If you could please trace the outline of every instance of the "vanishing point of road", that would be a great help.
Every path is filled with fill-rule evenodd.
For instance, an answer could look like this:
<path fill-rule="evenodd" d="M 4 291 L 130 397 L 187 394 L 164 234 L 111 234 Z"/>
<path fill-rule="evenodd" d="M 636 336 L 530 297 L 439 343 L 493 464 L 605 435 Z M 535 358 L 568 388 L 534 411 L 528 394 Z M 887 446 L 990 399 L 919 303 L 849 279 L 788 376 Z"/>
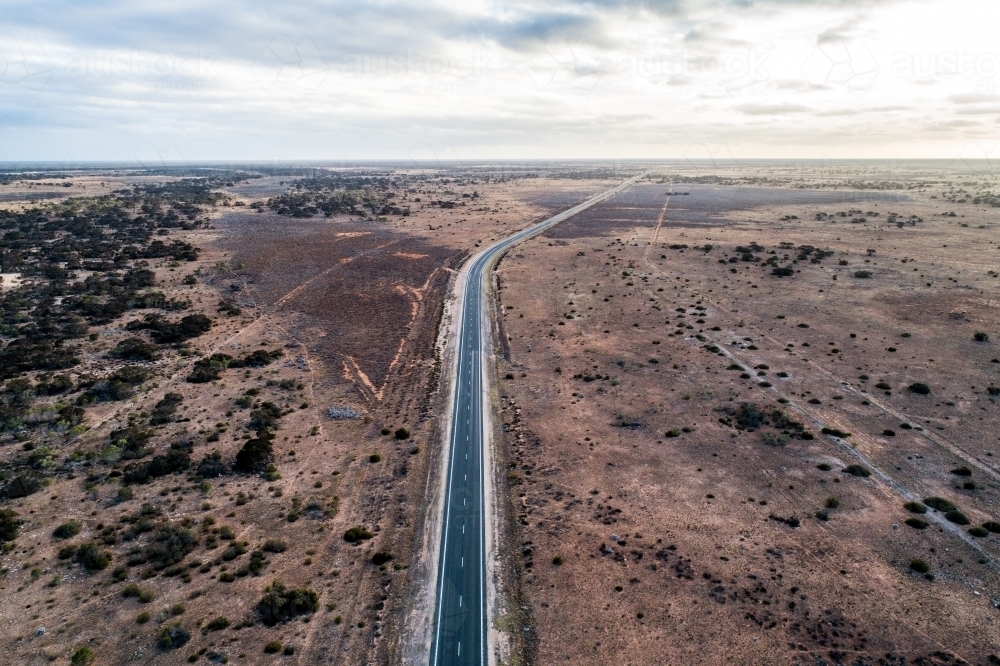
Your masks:
<path fill-rule="evenodd" d="M 431 666 L 484 666 L 489 663 L 487 639 L 488 631 L 486 564 L 487 551 L 485 523 L 486 515 L 484 493 L 487 482 L 483 453 L 486 423 L 484 418 L 483 359 L 489 348 L 491 327 L 485 316 L 489 313 L 484 283 L 496 260 L 510 247 L 611 197 L 634 183 L 645 174 L 640 174 L 588 200 L 494 244 L 477 256 L 469 271 L 462 299 L 458 336 L 457 375 L 450 432 L 450 455 L 444 509 L 444 518 L 437 584 L 437 602 L 430 662 Z"/>

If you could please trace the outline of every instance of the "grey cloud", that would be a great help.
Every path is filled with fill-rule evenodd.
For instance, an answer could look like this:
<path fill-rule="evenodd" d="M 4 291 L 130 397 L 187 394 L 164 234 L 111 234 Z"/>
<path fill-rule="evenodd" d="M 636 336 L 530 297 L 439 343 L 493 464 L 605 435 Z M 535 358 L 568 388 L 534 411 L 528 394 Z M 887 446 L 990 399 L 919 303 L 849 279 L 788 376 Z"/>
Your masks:
<path fill-rule="evenodd" d="M 763 116 L 782 115 L 807 112 L 811 110 L 807 107 L 802 105 L 790 103 L 767 104 L 749 103 L 736 107 L 738 111 L 746 115 L 755 116 Z"/>

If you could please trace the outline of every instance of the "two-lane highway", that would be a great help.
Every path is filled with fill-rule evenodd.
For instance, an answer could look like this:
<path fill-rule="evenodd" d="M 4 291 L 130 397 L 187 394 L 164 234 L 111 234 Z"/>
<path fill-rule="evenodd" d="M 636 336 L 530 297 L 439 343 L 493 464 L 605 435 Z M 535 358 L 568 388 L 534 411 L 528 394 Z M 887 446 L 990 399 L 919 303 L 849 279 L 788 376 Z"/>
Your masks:
<path fill-rule="evenodd" d="M 461 295 L 456 371 L 457 375 L 452 415 L 449 463 L 437 587 L 437 604 L 430 661 L 431 666 L 488 665 L 486 569 L 487 555 L 485 489 L 488 482 L 485 466 L 486 420 L 484 416 L 483 359 L 490 347 L 490 324 L 486 318 L 489 312 L 484 287 L 489 271 L 501 254 L 512 246 L 603 201 L 631 185 L 645 174 L 640 174 L 605 192 L 492 245 L 475 258 L 468 272 L 464 291 Z"/>

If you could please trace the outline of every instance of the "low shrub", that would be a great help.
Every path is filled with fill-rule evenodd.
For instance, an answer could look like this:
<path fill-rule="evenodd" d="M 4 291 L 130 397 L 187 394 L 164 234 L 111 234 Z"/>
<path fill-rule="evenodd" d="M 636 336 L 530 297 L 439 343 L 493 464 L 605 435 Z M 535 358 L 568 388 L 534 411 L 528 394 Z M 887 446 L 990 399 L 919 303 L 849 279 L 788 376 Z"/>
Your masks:
<path fill-rule="evenodd" d="M 80 547 L 76 554 L 76 561 L 81 564 L 88 573 L 93 573 L 107 568 L 110 562 L 110 554 L 101 550 L 95 543 L 91 542 Z"/>
<path fill-rule="evenodd" d="M 984 538 L 989 536 L 990 532 L 982 527 L 973 527 L 968 530 L 968 532 L 971 536 L 979 538 Z"/>
<path fill-rule="evenodd" d="M 825 471 L 829 471 L 833 468 L 827 463 L 821 463 L 816 466 L 818 470 Z"/>
<path fill-rule="evenodd" d="M 958 509 L 957 505 L 946 499 L 940 497 L 932 496 L 923 499 L 923 503 L 928 506 L 939 511 L 946 512 L 956 510 Z"/>
<path fill-rule="evenodd" d="M 926 574 L 929 570 L 929 566 L 923 559 L 915 558 L 910 561 L 909 566 L 910 569 L 919 573 Z"/>
<path fill-rule="evenodd" d="M 978 342 L 985 342 L 989 340 L 988 334 L 984 332 L 979 331 L 974 333 L 973 339 Z"/>
<path fill-rule="evenodd" d="M 394 434 L 395 438 L 399 440 L 405 440 L 410 438 L 410 432 L 406 428 L 402 427 L 396 430 Z"/>
<path fill-rule="evenodd" d="M 88 666 L 94 662 L 96 658 L 95 654 L 89 647 L 83 646 L 74 651 L 70 661 L 71 666 Z"/>
<path fill-rule="evenodd" d="M 265 552 L 278 553 L 284 552 L 287 548 L 285 541 L 278 539 L 267 539 L 262 547 Z"/>
<path fill-rule="evenodd" d="M 903 505 L 905 509 L 913 513 L 922 514 L 927 513 L 927 506 L 920 502 L 915 501 L 907 502 Z"/>
<path fill-rule="evenodd" d="M 376 565 L 381 565 L 385 564 L 393 559 L 393 555 L 391 553 L 384 551 L 377 551 L 371 556 L 371 561 Z"/>
<path fill-rule="evenodd" d="M 921 395 L 928 395 L 931 391 L 930 387 L 925 383 L 920 382 L 916 382 L 911 384 L 907 387 L 910 392 Z"/>
<path fill-rule="evenodd" d="M 971 477 L 972 473 L 968 467 L 964 466 L 961 466 L 950 470 L 950 473 L 962 477 Z"/>
<path fill-rule="evenodd" d="M 268 654 L 275 654 L 281 651 L 282 647 L 283 647 L 281 642 L 276 640 L 272 640 L 267 643 L 264 648 L 264 652 Z"/>
<path fill-rule="evenodd" d="M 53 532 L 53 537 L 60 539 L 67 539 L 76 536 L 80 533 L 82 528 L 80 523 L 75 520 L 71 520 L 58 526 Z"/>
<path fill-rule="evenodd" d="M 857 477 L 864 478 L 870 477 L 871 473 L 868 469 L 861 465 L 857 464 L 853 464 L 843 469 L 844 473 Z"/>
<path fill-rule="evenodd" d="M 911 517 L 904 521 L 907 525 L 915 529 L 922 530 L 928 528 L 928 523 L 924 520 L 915 517 Z"/>
<path fill-rule="evenodd" d="M 225 617 L 219 616 L 207 623 L 203 630 L 203 633 L 222 630 L 228 628 L 230 625 L 230 621 Z"/>
<path fill-rule="evenodd" d="M 994 521 L 989 521 L 982 524 L 982 527 L 990 532 L 995 533 L 1000 533 L 1000 522 Z"/>
<path fill-rule="evenodd" d="M 371 532 L 360 526 L 354 526 L 345 531 L 343 537 L 346 542 L 351 543 L 355 543 L 372 538 L 373 536 Z"/>
<path fill-rule="evenodd" d="M 257 613 L 263 623 L 267 626 L 273 626 L 280 622 L 286 622 L 297 616 L 315 613 L 319 607 L 318 596 L 316 592 L 309 589 L 287 589 L 280 581 L 275 581 L 272 585 L 265 589 L 265 595 L 257 605 Z"/>
<path fill-rule="evenodd" d="M 965 514 L 958 510 L 953 510 L 945 513 L 944 516 L 948 521 L 962 526 L 969 525 L 971 521 L 969 519 Z"/>
<path fill-rule="evenodd" d="M 847 432 L 834 428 L 827 427 L 823 427 L 820 431 L 824 434 L 839 438 L 846 438 L 851 436 L 851 433 Z"/>
<path fill-rule="evenodd" d="M 187 643 L 190 639 L 190 633 L 180 622 L 166 626 L 162 630 L 159 637 L 158 644 L 161 649 L 168 650 L 178 649 Z"/>
<path fill-rule="evenodd" d="M 835 497 L 832 496 L 827 498 L 825 502 L 825 507 L 830 509 L 839 508 L 839 500 Z"/>

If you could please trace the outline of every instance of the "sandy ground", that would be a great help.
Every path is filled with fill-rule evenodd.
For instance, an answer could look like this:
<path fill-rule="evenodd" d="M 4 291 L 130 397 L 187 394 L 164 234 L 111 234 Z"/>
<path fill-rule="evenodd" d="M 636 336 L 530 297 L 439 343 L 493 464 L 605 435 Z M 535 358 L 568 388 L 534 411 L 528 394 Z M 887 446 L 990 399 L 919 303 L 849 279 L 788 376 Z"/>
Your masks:
<path fill-rule="evenodd" d="M 900 188 L 860 191 L 833 188 L 854 177 L 842 171 L 754 186 L 664 179 L 640 185 L 511 252 L 499 267 L 506 358 L 498 367 L 508 450 L 507 485 L 519 525 L 515 557 L 532 618 L 525 631 L 535 639 L 527 657 L 531 663 L 715 664 L 987 663 L 998 651 L 998 536 L 974 537 L 968 529 L 998 518 L 998 414 L 993 386 L 999 381 L 996 211 L 948 189 L 976 189 L 972 177 L 958 173 L 879 174 L 905 183 Z M 970 519 L 968 527 L 949 522 L 939 511 L 913 515 L 902 504 L 932 496 L 948 498 Z M 768 416 L 758 427 L 738 427 L 746 403 Z M 928 578 L 910 568 L 917 557 L 928 564 Z M 930 524 L 921 531 L 903 522 L 916 516 Z M 845 474 L 849 465 L 862 465 L 871 476 Z M 918 381 L 930 386 L 926 396 L 906 389 Z M 774 276 L 775 266 L 791 266 L 791 276 Z M 734 169 L 725 178 L 750 177 Z"/>

